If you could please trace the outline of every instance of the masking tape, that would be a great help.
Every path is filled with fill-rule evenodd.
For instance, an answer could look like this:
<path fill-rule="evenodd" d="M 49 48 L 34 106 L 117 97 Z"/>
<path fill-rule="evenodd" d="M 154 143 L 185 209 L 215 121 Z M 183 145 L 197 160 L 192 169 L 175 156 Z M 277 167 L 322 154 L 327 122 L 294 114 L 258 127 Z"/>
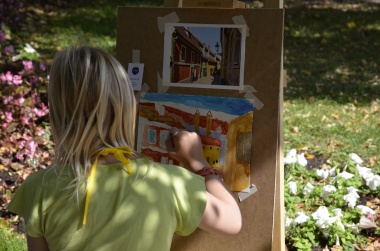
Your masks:
<path fill-rule="evenodd" d="M 132 53 L 132 63 L 139 63 L 140 61 L 140 50 L 133 50 Z"/>
<path fill-rule="evenodd" d="M 164 86 L 163 87 L 162 80 L 162 79 L 160 75 L 159 71 L 157 71 L 157 87 L 158 93 L 166 93 L 169 88 L 170 87 Z"/>
<path fill-rule="evenodd" d="M 141 92 L 143 93 L 148 92 L 150 88 L 149 87 L 146 83 L 143 83 L 142 87 L 141 88 Z"/>
<path fill-rule="evenodd" d="M 265 105 L 253 94 L 254 93 L 248 92 L 244 95 L 244 99 L 245 98 L 248 100 L 252 101 L 254 105 L 254 109 L 255 108 L 258 110 L 263 109 L 261 108 Z"/>
<path fill-rule="evenodd" d="M 161 34 L 162 33 L 165 31 L 165 23 L 178 23 L 180 20 L 176 13 L 174 12 L 171 13 L 163 17 L 159 17 L 158 16 L 157 21 L 158 28 Z"/>
<path fill-rule="evenodd" d="M 239 90 L 240 93 L 245 93 L 244 97 L 248 100 L 252 102 L 254 104 L 254 108 L 255 108 L 258 110 L 263 109 L 261 108 L 265 105 L 252 93 L 254 93 L 258 91 L 251 85 L 244 85 L 242 90 Z"/>
<path fill-rule="evenodd" d="M 251 85 L 244 85 L 242 90 L 239 90 L 240 93 L 244 93 L 249 92 L 253 93 L 257 92 L 255 88 Z"/>
<path fill-rule="evenodd" d="M 258 191 L 257 187 L 253 184 L 252 183 L 249 187 L 238 193 L 239 200 L 240 202 L 244 200 Z"/>
<path fill-rule="evenodd" d="M 245 25 L 246 27 L 246 36 L 249 36 L 249 28 L 243 16 L 244 15 L 238 15 L 240 16 L 236 16 L 232 17 L 233 22 L 237 25 Z"/>

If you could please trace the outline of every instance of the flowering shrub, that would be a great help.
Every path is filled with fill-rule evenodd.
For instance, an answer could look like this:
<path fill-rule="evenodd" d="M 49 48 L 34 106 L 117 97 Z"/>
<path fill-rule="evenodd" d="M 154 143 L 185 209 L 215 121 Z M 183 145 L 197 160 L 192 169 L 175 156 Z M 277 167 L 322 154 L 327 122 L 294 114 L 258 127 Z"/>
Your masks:
<path fill-rule="evenodd" d="M 369 231 L 380 235 L 380 216 L 377 216 L 376 212 L 366 205 L 362 205 L 361 199 L 365 195 L 371 195 L 378 196 L 380 191 L 380 176 L 374 173 L 371 168 L 362 166 L 363 160 L 354 153 L 348 155 L 346 162 L 343 167 L 334 162 L 329 165 L 323 165 L 322 169 L 306 170 L 307 160 L 302 153 L 298 155 L 296 149 L 291 149 L 285 157 L 285 179 L 286 233 L 287 243 L 297 250 L 311 250 L 316 246 L 338 246 L 348 250 L 352 250 L 365 244 L 365 239 L 363 234 Z"/>
<path fill-rule="evenodd" d="M 2 143 L 0 149 L 0 204 L 2 208 L 11 196 L 10 194 L 16 187 L 29 173 L 39 169 L 45 168 L 48 164 L 52 154 L 51 147 L 50 134 L 47 123 L 48 115 L 47 101 L 45 94 L 48 82 L 47 69 L 46 65 L 31 59 L 36 59 L 38 55 L 36 51 L 29 44 L 22 48 L 18 48 L 13 42 L 11 38 L 11 32 L 6 29 L 0 29 L 0 36 L 0 116 L 0 140 Z"/>

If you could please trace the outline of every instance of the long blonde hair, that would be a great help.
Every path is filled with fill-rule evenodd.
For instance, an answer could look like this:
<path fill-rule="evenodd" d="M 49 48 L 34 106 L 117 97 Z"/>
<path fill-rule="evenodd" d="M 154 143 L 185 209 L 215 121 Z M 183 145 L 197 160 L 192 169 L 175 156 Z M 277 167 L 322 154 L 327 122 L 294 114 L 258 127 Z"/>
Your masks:
<path fill-rule="evenodd" d="M 71 185 L 77 193 L 79 187 L 86 179 L 90 171 L 92 163 L 98 152 L 105 148 L 121 146 L 126 146 L 133 150 L 134 144 L 136 107 L 136 103 L 129 78 L 121 64 L 112 56 L 101 49 L 85 46 L 66 48 L 57 53 L 51 66 L 49 86 L 48 91 L 50 122 L 55 148 L 55 154 L 52 166 L 59 164 L 71 167 L 75 177 Z M 135 152 L 129 157 L 136 158 L 140 156 Z"/>

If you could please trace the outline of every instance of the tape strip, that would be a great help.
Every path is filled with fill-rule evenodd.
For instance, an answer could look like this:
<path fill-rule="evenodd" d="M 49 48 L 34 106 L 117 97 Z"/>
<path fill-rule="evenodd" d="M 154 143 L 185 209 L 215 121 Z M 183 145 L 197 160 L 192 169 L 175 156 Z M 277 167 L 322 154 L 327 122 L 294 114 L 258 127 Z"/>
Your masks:
<path fill-rule="evenodd" d="M 262 109 L 264 105 L 253 93 L 249 92 L 248 92 L 243 96 L 248 100 L 249 100 L 254 104 L 254 108 L 258 110 Z"/>
<path fill-rule="evenodd" d="M 233 22 L 237 25 L 245 25 L 246 27 L 246 36 L 249 36 L 249 28 L 243 16 L 244 15 L 238 15 L 240 16 L 236 16 L 232 17 Z"/>
<path fill-rule="evenodd" d="M 157 71 L 157 87 L 158 93 L 166 93 L 169 88 L 170 87 L 164 86 L 163 87 L 162 80 L 162 79 L 160 75 L 159 71 Z"/>
<path fill-rule="evenodd" d="M 242 191 L 238 193 L 239 200 L 240 202 L 244 200 L 258 191 L 257 187 L 253 184 L 252 183 L 249 187 Z"/>
<path fill-rule="evenodd" d="M 174 12 L 171 13 L 163 17 L 159 17 L 157 18 L 157 22 L 158 28 L 160 32 L 161 33 L 165 31 L 165 23 L 178 23 L 180 20 L 176 13 Z"/>
<path fill-rule="evenodd" d="M 251 85 L 244 85 L 242 90 L 239 90 L 240 93 L 245 93 L 244 97 L 248 100 L 254 104 L 254 108 L 258 110 L 262 109 L 264 105 L 253 93 L 257 92 L 257 90 Z"/>
<path fill-rule="evenodd" d="M 133 50 L 132 53 L 132 63 L 139 63 L 140 61 L 140 50 Z"/>
<path fill-rule="evenodd" d="M 257 92 L 255 88 L 251 85 L 244 85 L 243 88 L 243 90 L 239 90 L 240 93 L 245 93 L 249 92 L 253 93 Z"/>
<path fill-rule="evenodd" d="M 141 88 L 141 92 L 143 93 L 148 92 L 150 88 L 149 87 L 146 83 L 143 83 L 142 87 Z"/>

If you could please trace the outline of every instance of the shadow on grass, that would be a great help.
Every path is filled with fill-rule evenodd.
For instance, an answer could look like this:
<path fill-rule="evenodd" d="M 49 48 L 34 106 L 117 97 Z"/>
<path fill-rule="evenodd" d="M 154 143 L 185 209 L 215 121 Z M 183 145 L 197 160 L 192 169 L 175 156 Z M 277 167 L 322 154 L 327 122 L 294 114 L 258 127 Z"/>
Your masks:
<path fill-rule="evenodd" d="M 153 1 L 155 0 L 119 0 L 107 1 L 103 0 L 83 1 L 63 0 L 59 1 L 45 0 L 41 0 L 26 4 L 30 15 L 27 32 L 25 38 L 30 39 L 39 45 L 39 51 L 44 57 L 51 58 L 55 51 L 67 46 L 78 44 L 84 44 L 102 47 L 115 55 L 116 45 L 117 19 L 117 8 L 120 6 L 137 6 L 141 7 L 150 6 L 159 6 L 163 4 L 163 0 Z"/>
<path fill-rule="evenodd" d="M 366 104 L 380 97 L 380 5 L 337 5 L 333 8 L 309 8 L 303 5 L 300 7 L 287 9 L 285 15 L 284 66 L 288 73 L 288 86 L 285 90 L 285 99 L 330 99 L 342 103 L 356 102 Z M 159 6 L 163 4 L 163 0 L 158 1 L 150 0 L 139 1 L 135 0 L 119 0 L 109 1 L 101 0 L 87 1 L 62 0 L 58 1 L 46 0 L 36 0 L 31 5 L 35 10 L 32 18 L 35 24 L 34 28 L 24 33 L 24 38 L 34 42 L 38 45 L 38 50 L 45 58 L 51 58 L 55 51 L 73 44 L 89 44 L 107 49 L 110 53 L 115 54 L 117 25 L 117 6 Z"/>
<path fill-rule="evenodd" d="M 284 66 L 288 74 L 288 86 L 285 90 L 285 99 L 332 99 L 340 103 L 357 102 L 364 104 L 380 98 L 380 6 L 363 6 L 356 9 L 309 9 L 304 7 L 286 10 L 284 47 L 285 51 Z"/>

